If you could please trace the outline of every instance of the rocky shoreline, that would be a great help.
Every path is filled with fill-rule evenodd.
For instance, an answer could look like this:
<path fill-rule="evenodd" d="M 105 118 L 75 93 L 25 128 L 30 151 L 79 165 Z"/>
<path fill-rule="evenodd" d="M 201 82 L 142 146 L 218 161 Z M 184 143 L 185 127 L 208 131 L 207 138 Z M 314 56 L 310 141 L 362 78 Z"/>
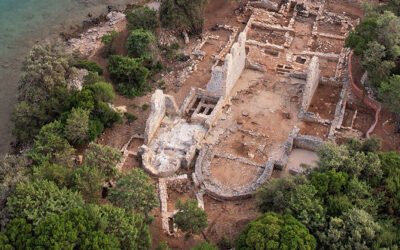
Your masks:
<path fill-rule="evenodd" d="M 128 4 L 122 11 L 112 6 L 107 7 L 108 11 L 107 15 L 103 14 L 96 18 L 92 18 L 88 21 L 83 21 L 82 25 L 72 32 L 68 33 L 61 33 L 60 35 L 65 42 L 66 51 L 68 52 L 79 51 L 83 57 L 89 57 L 93 55 L 102 46 L 101 39 L 104 34 L 107 34 L 114 30 L 120 32 L 125 29 L 126 25 L 126 18 L 124 13 L 126 10 L 130 10 L 138 6 L 146 4 L 153 1 L 143 0 L 136 3 Z M 89 12 L 88 17 L 92 16 Z"/>

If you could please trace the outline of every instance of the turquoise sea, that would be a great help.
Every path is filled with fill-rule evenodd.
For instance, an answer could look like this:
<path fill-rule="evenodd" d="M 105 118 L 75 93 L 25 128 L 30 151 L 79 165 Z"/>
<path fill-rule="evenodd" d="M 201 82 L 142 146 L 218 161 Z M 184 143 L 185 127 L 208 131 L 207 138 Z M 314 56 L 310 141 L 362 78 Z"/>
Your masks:
<path fill-rule="evenodd" d="M 17 88 L 21 65 L 22 60 L 28 53 L 31 47 L 38 41 L 58 36 L 60 32 L 67 32 L 71 30 L 71 26 L 80 25 L 84 20 L 88 20 L 88 12 L 97 17 L 102 13 L 106 13 L 108 5 L 119 7 L 123 7 L 127 4 L 135 2 L 134 0 L 0 0 L 0 156 L 7 152 L 9 143 L 12 139 L 11 134 L 12 125 L 10 119 L 13 106 L 16 101 Z"/>

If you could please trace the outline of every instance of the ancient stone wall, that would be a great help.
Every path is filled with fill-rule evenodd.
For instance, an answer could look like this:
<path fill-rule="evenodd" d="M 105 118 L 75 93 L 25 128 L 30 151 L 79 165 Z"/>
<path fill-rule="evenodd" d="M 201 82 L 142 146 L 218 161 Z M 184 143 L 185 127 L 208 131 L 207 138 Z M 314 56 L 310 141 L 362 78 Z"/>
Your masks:
<path fill-rule="evenodd" d="M 229 54 L 226 55 L 223 66 L 214 66 L 212 69 L 212 76 L 209 82 L 206 87 L 207 91 L 220 94 L 221 96 L 228 97 L 233 87 L 240 76 L 242 72 L 245 67 L 246 61 L 246 53 L 245 49 L 246 39 L 246 31 L 239 33 L 238 42 L 234 43 L 231 49 Z"/>
<path fill-rule="evenodd" d="M 151 99 L 151 112 L 146 122 L 145 135 L 145 144 L 148 144 L 154 136 L 162 121 L 165 116 L 166 112 L 166 108 L 164 99 L 164 95 L 162 91 L 163 90 L 156 90 Z"/>
<path fill-rule="evenodd" d="M 323 141 L 321 138 L 313 136 L 307 135 L 298 135 L 295 139 L 294 137 L 294 142 L 293 146 L 296 148 L 298 148 L 312 151 L 316 151 L 323 145 Z"/>
<path fill-rule="evenodd" d="M 319 58 L 315 56 L 314 56 L 311 61 L 309 67 L 309 71 L 308 69 L 306 84 L 304 87 L 303 96 L 302 100 L 301 111 L 306 112 L 311 102 L 315 92 L 320 80 L 320 75 L 321 71 L 319 68 Z"/>

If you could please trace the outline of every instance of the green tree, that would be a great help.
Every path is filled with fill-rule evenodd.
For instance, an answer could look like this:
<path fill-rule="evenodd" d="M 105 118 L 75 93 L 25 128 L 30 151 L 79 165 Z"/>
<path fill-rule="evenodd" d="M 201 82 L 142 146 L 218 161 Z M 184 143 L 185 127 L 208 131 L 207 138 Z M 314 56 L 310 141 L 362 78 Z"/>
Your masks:
<path fill-rule="evenodd" d="M 194 34 L 201 34 L 203 28 L 204 18 L 204 11 L 205 7 L 208 2 L 207 0 L 162 0 L 160 8 L 160 18 L 163 26 L 171 28 L 189 31 Z"/>
<path fill-rule="evenodd" d="M 30 163 L 27 157 L 23 155 L 21 156 L 9 155 L 0 160 L 0 211 L 3 211 L 6 201 L 7 197 L 13 192 L 17 184 L 21 182 L 26 182 L 29 178 L 27 174 Z"/>
<path fill-rule="evenodd" d="M 144 56 L 144 55 L 149 53 L 149 49 L 152 43 L 153 43 L 157 40 L 156 39 L 154 35 L 151 31 L 140 29 L 136 29 L 132 31 L 131 32 L 127 40 L 126 46 L 128 53 L 131 57 L 139 57 Z"/>
<path fill-rule="evenodd" d="M 102 81 L 100 81 L 88 86 L 87 88 L 89 89 L 93 92 L 96 99 L 97 100 L 99 100 L 103 102 L 111 102 L 115 97 L 115 93 L 114 93 L 112 85 L 106 82 Z"/>
<path fill-rule="evenodd" d="M 72 56 L 63 52 L 62 47 L 54 44 L 46 44 L 45 46 L 35 45 L 30 52 L 29 56 L 23 61 L 23 73 L 20 82 L 22 88 L 26 88 L 30 86 L 38 86 L 42 88 L 48 89 L 52 86 L 66 86 L 66 80 L 72 72 L 71 64 L 73 66 L 74 61 Z"/>
<path fill-rule="evenodd" d="M 75 169 L 73 173 L 72 181 L 74 184 L 74 189 L 78 190 L 87 201 L 93 202 L 97 201 L 101 197 L 101 193 L 104 180 L 104 176 L 100 169 L 94 167 L 90 167 L 85 164 L 80 167 Z"/>
<path fill-rule="evenodd" d="M 286 212 L 293 214 L 298 220 L 304 224 L 313 232 L 317 231 L 324 227 L 325 223 L 325 214 L 326 212 L 321 199 L 317 195 L 317 191 L 313 185 L 308 184 L 304 184 L 298 186 L 293 194 L 291 195 Z"/>
<path fill-rule="evenodd" d="M 179 199 L 176 205 L 177 213 L 173 216 L 174 223 L 179 229 L 186 233 L 188 237 L 195 234 L 201 233 L 206 241 L 207 239 L 203 231 L 208 225 L 206 212 L 199 207 L 197 201 L 189 199 L 183 203 Z"/>
<path fill-rule="evenodd" d="M 65 188 L 59 189 L 55 183 L 45 180 L 41 180 L 37 181 L 18 184 L 14 192 L 7 200 L 7 205 L 9 213 L 12 218 L 23 218 L 35 225 L 39 224 L 44 219 L 48 216 L 56 214 L 61 214 L 69 209 L 82 206 L 84 202 L 79 194 Z"/>
<path fill-rule="evenodd" d="M 38 249 L 119 249 L 120 244 L 117 238 L 112 235 L 106 234 L 101 230 L 97 220 L 89 212 L 83 208 L 77 208 L 67 211 L 66 213 L 53 215 L 46 218 L 39 224 L 35 228 L 35 235 L 31 247 Z"/>
<path fill-rule="evenodd" d="M 171 250 L 165 242 L 160 242 L 158 246 L 155 250 Z"/>
<path fill-rule="evenodd" d="M 147 217 L 148 213 L 154 208 L 158 205 L 158 200 L 155 191 L 155 187 L 153 183 L 150 183 L 150 177 L 146 174 L 140 169 L 136 168 L 131 171 L 126 173 L 123 173 L 116 183 L 115 187 L 111 189 L 108 199 L 116 205 L 124 208 L 130 211 L 136 211 L 142 213 Z"/>
<path fill-rule="evenodd" d="M 376 41 L 372 41 L 367 44 L 367 48 L 364 52 L 361 62 L 363 68 L 368 71 L 368 80 L 374 87 L 379 87 L 382 82 L 388 80 L 391 74 L 392 70 L 396 67 L 396 63 L 391 59 L 390 59 L 387 48 Z"/>
<path fill-rule="evenodd" d="M 272 179 L 269 184 L 264 185 L 263 187 L 258 190 L 256 194 L 258 202 L 258 207 L 261 212 L 266 212 L 271 211 L 280 212 L 285 210 L 288 206 L 292 195 L 295 191 L 298 186 L 309 182 L 304 176 L 288 176 L 277 179 Z"/>
<path fill-rule="evenodd" d="M 112 235 L 118 238 L 123 249 L 150 249 L 151 245 L 151 237 L 148 226 L 145 222 L 144 216 L 140 214 L 132 214 L 132 212 L 119 207 L 115 207 L 111 205 L 105 205 L 100 207 L 96 206 L 94 207 L 98 209 L 98 216 L 103 222 L 106 226 L 104 230 L 105 233 Z M 93 214 L 96 214 L 97 212 L 91 210 Z"/>
<path fill-rule="evenodd" d="M 81 144 L 86 141 L 88 137 L 89 127 L 89 115 L 90 111 L 82 109 L 83 108 L 73 108 L 66 122 L 65 127 L 65 135 L 69 142 L 76 145 Z"/>
<path fill-rule="evenodd" d="M 311 184 L 316 188 L 319 196 L 340 194 L 343 190 L 344 189 L 347 182 L 348 176 L 346 173 L 342 172 L 336 172 L 336 169 L 333 169 L 322 172 L 313 171 L 311 179 Z"/>
<path fill-rule="evenodd" d="M 142 59 L 136 58 L 131 58 L 115 55 L 116 56 L 111 56 L 109 61 L 108 68 L 111 78 L 118 82 L 125 82 L 136 85 L 139 87 L 143 85 L 146 80 L 149 73 L 147 69 L 142 66 Z"/>
<path fill-rule="evenodd" d="M 16 249 L 27 249 L 27 248 L 29 244 L 32 239 L 33 233 L 33 228 L 32 224 L 29 224 L 25 219 L 21 218 L 16 218 L 12 220 L 7 224 L 5 235 L 7 236 L 7 237 L 10 243 Z M 2 249 L 1 246 L 1 242 L 0 245 L 0 249 Z"/>
<path fill-rule="evenodd" d="M 78 59 L 75 66 L 78 68 L 83 68 L 88 70 L 89 71 L 98 73 L 98 75 L 101 75 L 103 72 L 103 70 L 100 65 L 99 66 L 96 62 L 87 60 L 85 59 L 80 59 L 79 61 Z"/>
<path fill-rule="evenodd" d="M 383 153 L 383 152 L 379 154 L 382 164 L 382 168 L 384 173 L 382 182 L 382 186 L 386 189 L 385 196 L 385 201 L 387 212 L 390 214 L 397 213 L 395 214 L 400 214 L 400 155 L 394 152 L 389 152 Z"/>
<path fill-rule="evenodd" d="M 393 75 L 386 81 L 382 82 L 378 90 L 379 92 L 379 96 L 383 101 L 384 105 L 388 108 L 393 112 L 398 113 L 400 113 L 400 75 Z"/>
<path fill-rule="evenodd" d="M 359 25 L 356 26 L 355 31 L 351 30 L 348 36 L 345 41 L 345 46 L 351 48 L 357 56 L 358 55 L 362 55 L 367 48 L 367 44 L 375 40 L 377 36 L 378 29 L 376 28 L 378 27 L 376 18 L 366 18 L 361 21 Z"/>
<path fill-rule="evenodd" d="M 190 249 L 192 250 L 218 250 L 218 247 L 217 247 L 213 245 L 208 242 L 202 242 L 198 244 L 194 247 Z"/>
<path fill-rule="evenodd" d="M 316 241 L 313 235 L 311 235 L 306 227 L 292 216 L 290 215 L 280 215 L 273 212 L 269 212 L 264 214 L 257 219 L 248 224 L 238 237 L 235 243 L 235 249 L 241 250 L 242 249 L 298 249 L 316 249 Z"/>
<path fill-rule="evenodd" d="M 91 142 L 88 147 L 86 151 L 85 163 L 90 167 L 99 169 L 102 174 L 107 181 L 112 179 L 118 174 L 118 170 L 115 166 L 122 160 L 122 153 L 117 149 L 107 146 L 103 146 L 103 145 Z"/>
<path fill-rule="evenodd" d="M 34 166 L 33 169 L 33 178 L 36 180 L 45 180 L 52 181 L 57 184 L 57 186 L 61 188 L 65 187 L 69 188 L 73 186 L 72 178 L 73 176 L 74 169 L 71 167 L 60 164 L 54 164 L 47 162 L 45 162 L 39 166 Z"/>
<path fill-rule="evenodd" d="M 325 238 L 322 238 L 325 245 L 328 249 L 370 249 L 372 245 L 376 239 L 377 235 L 380 230 L 380 226 L 374 221 L 373 217 L 363 210 L 358 209 L 354 208 L 338 218 L 333 217 L 329 224 L 329 228 L 326 233 Z"/>
<path fill-rule="evenodd" d="M 32 159 L 34 164 L 39 166 L 47 162 L 56 164 L 60 164 L 66 166 L 73 166 L 73 156 L 75 152 L 73 148 L 63 136 L 63 124 L 59 121 L 55 121 L 46 125 L 41 128 L 40 132 L 36 138 L 32 149 L 27 155 Z"/>
<path fill-rule="evenodd" d="M 138 29 L 151 30 L 155 29 L 158 25 L 158 22 L 155 9 L 153 10 L 146 6 L 140 6 L 131 11 L 128 10 L 125 12 L 128 23 L 128 30 L 132 31 Z"/>
<path fill-rule="evenodd" d="M 113 45 L 115 38 L 118 34 L 119 33 L 113 30 L 110 34 L 105 34 L 102 36 L 102 40 L 101 40 L 104 45 L 103 49 L 101 53 L 102 57 L 107 58 L 111 55 L 115 53 L 115 48 L 114 50 Z"/>

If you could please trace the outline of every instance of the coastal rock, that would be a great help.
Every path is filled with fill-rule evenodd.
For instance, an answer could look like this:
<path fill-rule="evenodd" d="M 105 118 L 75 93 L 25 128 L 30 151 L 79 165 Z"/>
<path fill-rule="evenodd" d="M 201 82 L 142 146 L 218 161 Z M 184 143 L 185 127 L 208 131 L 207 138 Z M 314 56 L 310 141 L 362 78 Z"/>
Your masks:
<path fill-rule="evenodd" d="M 72 75 L 68 81 L 67 86 L 69 88 L 74 88 L 78 90 L 82 90 L 83 85 L 84 81 L 84 77 L 89 74 L 88 70 L 84 69 L 78 69 L 77 72 Z"/>

